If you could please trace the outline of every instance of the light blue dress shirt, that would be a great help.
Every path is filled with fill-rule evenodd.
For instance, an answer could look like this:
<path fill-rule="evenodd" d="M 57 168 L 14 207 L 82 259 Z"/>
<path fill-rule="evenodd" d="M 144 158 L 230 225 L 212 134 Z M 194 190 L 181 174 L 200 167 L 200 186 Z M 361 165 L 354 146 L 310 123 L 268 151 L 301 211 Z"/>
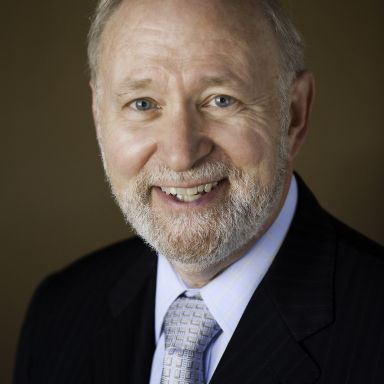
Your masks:
<path fill-rule="evenodd" d="M 297 184 L 293 175 L 284 205 L 275 221 L 265 233 L 243 257 L 231 265 L 213 280 L 203 287 L 198 289 L 191 289 L 187 287 L 164 256 L 158 254 L 157 283 L 155 306 L 155 326 L 156 348 L 152 363 L 150 384 L 160 384 L 165 347 L 164 336 L 162 329 L 164 317 L 169 307 L 178 296 L 185 292 L 191 296 L 199 292 L 208 308 L 222 329 L 222 333 L 211 345 L 207 351 L 205 363 L 206 371 L 206 381 L 209 382 L 252 296 L 269 268 L 285 237 L 293 218 L 297 202 Z"/>

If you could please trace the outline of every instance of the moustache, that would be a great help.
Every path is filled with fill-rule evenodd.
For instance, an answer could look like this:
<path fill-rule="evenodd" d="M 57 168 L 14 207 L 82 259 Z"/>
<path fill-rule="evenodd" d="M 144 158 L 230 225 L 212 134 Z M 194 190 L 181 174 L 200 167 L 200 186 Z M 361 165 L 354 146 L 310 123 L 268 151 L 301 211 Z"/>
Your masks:
<path fill-rule="evenodd" d="M 186 184 L 193 184 L 202 181 L 221 180 L 225 178 L 228 178 L 240 172 L 239 170 L 222 162 L 205 162 L 186 171 L 177 172 L 165 166 L 160 165 L 155 168 L 143 170 L 137 177 L 137 183 L 142 185 L 153 186 L 177 184 L 185 183 Z"/>

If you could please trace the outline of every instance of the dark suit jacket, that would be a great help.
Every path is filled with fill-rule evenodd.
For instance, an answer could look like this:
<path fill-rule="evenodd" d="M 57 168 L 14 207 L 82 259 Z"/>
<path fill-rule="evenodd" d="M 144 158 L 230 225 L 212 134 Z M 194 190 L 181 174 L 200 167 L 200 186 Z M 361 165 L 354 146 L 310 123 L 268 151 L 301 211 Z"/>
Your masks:
<path fill-rule="evenodd" d="M 212 384 L 234 383 L 283 384 L 376 384 L 384 382 L 384 260 L 382 248 L 337 221 L 322 210 L 303 183 L 299 180 L 299 203 L 292 225 L 281 249 L 267 274 L 253 296 L 211 380 Z M 15 372 L 15 384 L 78 384 L 82 383 L 111 384 L 148 383 L 154 347 L 154 311 L 156 256 L 141 240 L 135 238 L 107 248 L 86 257 L 44 281 L 35 294 L 29 309 L 21 337 Z"/>

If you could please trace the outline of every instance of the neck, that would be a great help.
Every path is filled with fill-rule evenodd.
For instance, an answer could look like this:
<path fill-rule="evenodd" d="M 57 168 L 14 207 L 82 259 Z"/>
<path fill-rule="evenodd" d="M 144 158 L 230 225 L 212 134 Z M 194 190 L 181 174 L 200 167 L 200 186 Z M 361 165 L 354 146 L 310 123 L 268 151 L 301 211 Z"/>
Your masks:
<path fill-rule="evenodd" d="M 189 288 L 202 288 L 220 274 L 227 268 L 232 264 L 241 258 L 251 247 L 254 244 L 255 240 L 253 240 L 220 262 L 202 270 L 194 268 L 184 264 L 177 263 L 173 263 L 174 268 L 178 274 L 184 282 Z"/>

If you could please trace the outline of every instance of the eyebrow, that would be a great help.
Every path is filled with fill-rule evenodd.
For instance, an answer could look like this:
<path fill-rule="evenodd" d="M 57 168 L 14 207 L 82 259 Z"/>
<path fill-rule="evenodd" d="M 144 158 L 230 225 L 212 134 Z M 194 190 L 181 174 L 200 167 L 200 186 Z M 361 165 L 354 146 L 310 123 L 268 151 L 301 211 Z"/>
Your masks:
<path fill-rule="evenodd" d="M 239 85 L 239 78 L 233 79 L 228 76 L 229 77 L 219 76 L 213 76 L 215 77 L 210 76 L 206 76 L 199 80 L 199 84 L 200 82 L 206 88 L 208 88 L 214 86 L 221 86 L 230 85 L 234 86 Z"/>
<path fill-rule="evenodd" d="M 117 95 L 120 96 L 124 95 L 124 94 L 139 90 L 145 89 L 146 88 L 152 83 L 152 79 L 148 78 L 143 78 L 145 79 L 127 79 L 122 82 L 119 86 L 118 88 Z"/>
<path fill-rule="evenodd" d="M 202 88 L 207 88 L 217 86 L 231 86 L 237 88 L 239 88 L 243 82 L 239 77 L 235 76 L 235 79 L 233 74 L 229 74 L 228 76 L 204 76 L 198 80 L 198 84 L 202 84 Z M 151 78 L 136 79 L 132 79 L 128 78 L 123 81 L 119 86 L 116 95 L 120 97 L 133 92 L 146 89 L 154 82 Z"/>

